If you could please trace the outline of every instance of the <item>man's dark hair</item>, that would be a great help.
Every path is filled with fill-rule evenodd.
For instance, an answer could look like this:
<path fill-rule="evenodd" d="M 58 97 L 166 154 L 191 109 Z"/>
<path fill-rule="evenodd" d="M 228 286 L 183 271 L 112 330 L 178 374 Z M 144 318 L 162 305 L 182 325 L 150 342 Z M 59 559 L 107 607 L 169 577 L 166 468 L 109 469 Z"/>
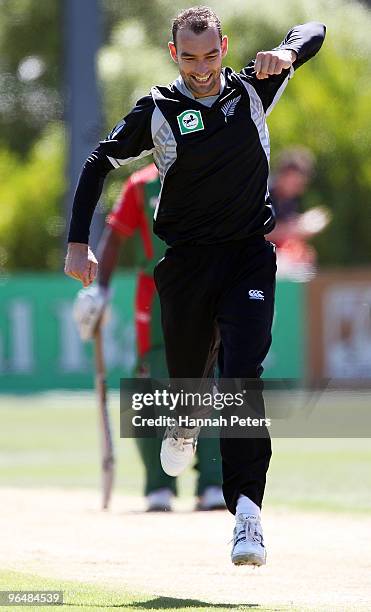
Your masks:
<path fill-rule="evenodd" d="M 173 41 L 176 45 L 176 36 L 178 31 L 182 29 L 189 29 L 194 33 L 198 34 L 206 30 L 210 27 L 215 27 L 218 31 L 221 41 L 222 39 L 222 33 L 220 19 L 208 6 L 196 6 L 184 10 L 175 17 L 172 23 L 172 33 Z"/>

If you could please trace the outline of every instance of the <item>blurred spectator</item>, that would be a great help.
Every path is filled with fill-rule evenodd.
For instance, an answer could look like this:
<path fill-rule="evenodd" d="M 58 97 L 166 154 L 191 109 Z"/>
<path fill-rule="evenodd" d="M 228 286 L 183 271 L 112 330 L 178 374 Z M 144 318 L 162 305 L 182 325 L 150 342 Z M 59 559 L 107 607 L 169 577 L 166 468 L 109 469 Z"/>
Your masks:
<path fill-rule="evenodd" d="M 277 276 L 303 281 L 308 280 L 315 274 L 317 254 L 314 248 L 307 242 L 309 238 L 322 231 L 331 219 L 328 212 L 324 207 L 315 207 L 301 214 L 301 200 L 309 185 L 314 173 L 315 160 L 311 152 L 302 146 L 284 150 L 279 157 L 276 172 L 272 177 L 270 185 L 270 193 L 277 219 L 276 227 L 269 235 L 269 239 L 277 245 Z"/>

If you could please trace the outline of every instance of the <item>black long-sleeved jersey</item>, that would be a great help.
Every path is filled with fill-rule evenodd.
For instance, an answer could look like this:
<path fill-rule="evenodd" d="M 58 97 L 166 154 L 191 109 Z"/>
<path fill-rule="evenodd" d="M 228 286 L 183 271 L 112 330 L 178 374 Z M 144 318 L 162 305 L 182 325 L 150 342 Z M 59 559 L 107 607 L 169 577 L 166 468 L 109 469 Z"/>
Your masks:
<path fill-rule="evenodd" d="M 194 99 L 180 79 L 169 85 L 153 87 L 149 95 L 139 100 L 134 108 L 112 131 L 85 162 L 75 195 L 68 241 L 87 243 L 92 215 L 102 190 L 104 179 L 109 171 L 137 158 L 152 153 L 160 174 L 162 186 L 158 204 L 154 216 L 154 232 L 168 244 L 209 244 L 241 239 L 257 234 L 266 234 L 274 228 L 274 216 L 267 186 L 269 167 L 269 134 L 265 119 L 278 100 L 295 70 L 319 51 L 325 36 L 325 25 L 315 22 L 294 26 L 277 49 L 288 49 L 296 52 L 297 58 L 292 68 L 263 80 L 256 79 L 253 61 L 238 73 L 227 67 L 222 72 L 220 94 L 211 99 Z"/>

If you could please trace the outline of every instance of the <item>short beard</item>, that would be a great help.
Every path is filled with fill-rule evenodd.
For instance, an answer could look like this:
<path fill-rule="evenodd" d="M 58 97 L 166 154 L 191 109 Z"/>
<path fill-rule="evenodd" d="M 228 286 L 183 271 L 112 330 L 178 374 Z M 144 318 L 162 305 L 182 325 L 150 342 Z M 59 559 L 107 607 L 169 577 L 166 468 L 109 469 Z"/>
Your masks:
<path fill-rule="evenodd" d="M 212 76 L 212 80 L 210 84 L 209 91 L 206 91 L 200 92 L 193 88 L 192 84 L 192 80 L 189 78 L 185 77 L 184 73 L 180 72 L 181 75 L 186 86 L 191 92 L 195 97 L 206 97 L 210 95 L 215 95 L 209 93 L 215 86 L 218 82 L 218 80 L 220 84 L 220 75 L 219 73 L 219 77 L 216 77 Z"/>

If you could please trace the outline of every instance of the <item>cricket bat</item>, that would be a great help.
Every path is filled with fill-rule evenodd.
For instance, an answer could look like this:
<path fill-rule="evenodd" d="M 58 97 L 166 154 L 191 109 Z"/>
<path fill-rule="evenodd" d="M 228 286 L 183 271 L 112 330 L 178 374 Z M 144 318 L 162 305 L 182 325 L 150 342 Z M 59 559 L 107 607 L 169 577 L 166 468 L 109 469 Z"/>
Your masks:
<path fill-rule="evenodd" d="M 99 428 L 101 436 L 102 484 L 102 503 L 103 509 L 107 509 L 110 501 L 114 479 L 114 466 L 115 462 L 114 455 L 110 422 L 107 404 L 107 390 L 105 376 L 106 376 L 105 367 L 101 321 L 99 321 L 95 333 L 95 342 L 96 388 L 98 401 L 99 417 Z"/>

